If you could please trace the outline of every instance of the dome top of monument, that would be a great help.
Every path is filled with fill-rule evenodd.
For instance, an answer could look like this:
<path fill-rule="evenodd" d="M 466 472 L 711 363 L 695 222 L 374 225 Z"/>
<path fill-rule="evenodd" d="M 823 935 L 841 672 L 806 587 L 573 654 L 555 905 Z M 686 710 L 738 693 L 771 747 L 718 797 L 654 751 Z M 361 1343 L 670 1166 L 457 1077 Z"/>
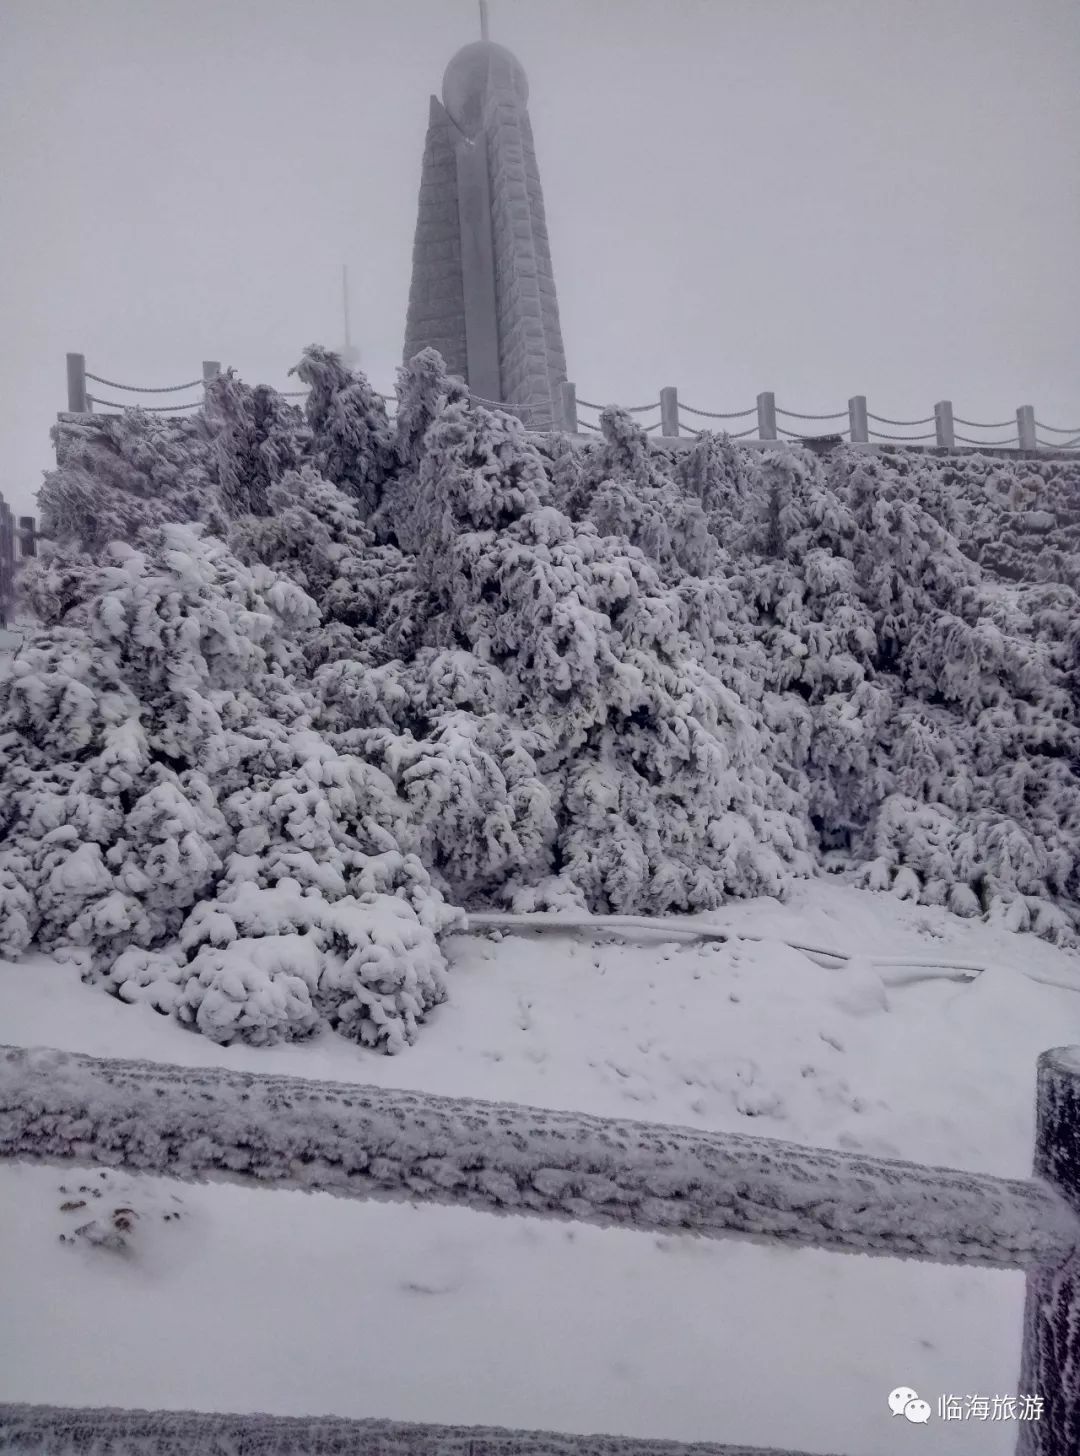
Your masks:
<path fill-rule="evenodd" d="M 511 90 L 523 107 L 528 101 L 528 84 L 524 68 L 514 55 L 504 47 L 488 40 L 482 40 L 465 46 L 451 59 L 444 74 L 442 86 L 442 102 L 448 113 L 467 136 L 473 136 L 480 129 L 484 94 L 492 85 Z"/>

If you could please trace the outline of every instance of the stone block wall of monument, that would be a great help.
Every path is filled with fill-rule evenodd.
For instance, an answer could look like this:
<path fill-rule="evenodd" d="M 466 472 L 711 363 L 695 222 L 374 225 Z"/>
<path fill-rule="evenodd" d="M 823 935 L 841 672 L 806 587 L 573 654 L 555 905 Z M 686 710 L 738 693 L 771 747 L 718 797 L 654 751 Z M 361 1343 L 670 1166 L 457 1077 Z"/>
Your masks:
<path fill-rule="evenodd" d="M 440 103 L 432 97 L 422 168 L 417 222 L 412 259 L 412 278 L 406 326 L 405 361 L 426 347 L 433 347 L 441 354 L 450 372 L 465 377 L 467 373 L 466 339 L 455 142 L 456 129 Z"/>
<path fill-rule="evenodd" d="M 484 127 L 487 143 L 491 187 L 496 293 L 499 325 L 500 369 L 504 400 L 530 406 L 528 422 L 533 429 L 550 428 L 558 386 L 567 376 L 541 186 L 528 114 L 507 91 L 492 88 L 485 107 Z"/>

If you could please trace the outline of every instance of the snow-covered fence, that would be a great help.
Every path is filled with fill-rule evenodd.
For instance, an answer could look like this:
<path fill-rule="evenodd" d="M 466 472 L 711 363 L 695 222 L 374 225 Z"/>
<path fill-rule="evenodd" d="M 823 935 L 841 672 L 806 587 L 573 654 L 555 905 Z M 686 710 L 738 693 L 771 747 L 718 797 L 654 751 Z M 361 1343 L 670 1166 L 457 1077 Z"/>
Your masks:
<path fill-rule="evenodd" d="M 806 1456 L 792 1451 L 611 1436 L 339 1418 L 128 1410 L 0 1404 L 0 1449 L 28 1456 L 197 1456 L 329 1456 Z"/>
<path fill-rule="evenodd" d="M 221 1178 L 359 1197 L 458 1204 L 491 1212 L 546 1216 L 644 1230 L 683 1230 L 708 1237 L 732 1236 L 900 1258 L 1028 1270 L 1028 1284 L 1020 1390 L 1044 1402 L 1043 1417 L 1022 1425 L 1022 1456 L 1075 1456 L 1080 1449 L 1080 1103 L 1080 1048 L 1048 1050 L 1038 1063 L 1036 1156 L 1032 1180 L 1011 1180 L 748 1137 L 462 1098 L 204 1068 L 189 1068 L 11 1047 L 0 1050 L 0 1157 L 102 1164 L 190 1179 Z"/>
<path fill-rule="evenodd" d="M 832 441 L 868 446 L 908 445 L 944 449 L 970 448 L 1067 451 L 1080 450 L 1080 427 L 1059 427 L 1036 419 L 1033 405 L 1018 406 L 1013 419 L 981 423 L 955 415 L 951 401 L 937 401 L 930 416 L 917 419 L 894 419 L 869 412 L 866 396 L 852 396 L 844 410 L 816 414 L 792 411 L 777 405 L 774 392 L 759 392 L 753 407 L 729 412 L 705 410 L 681 403 L 676 386 L 663 387 L 651 403 L 624 407 L 632 414 L 657 416 L 642 427 L 658 439 L 691 441 L 707 429 L 723 429 L 734 439 L 756 445 Z M 180 385 L 151 387 L 121 384 L 87 371 L 84 354 L 67 354 L 68 414 L 88 414 L 98 408 L 121 410 L 137 403 L 148 411 L 175 415 L 202 406 L 202 396 L 175 404 L 155 405 L 104 398 L 88 391 L 88 382 L 116 391 L 138 394 L 172 394 L 199 388 L 221 371 L 218 361 L 203 361 L 201 378 Z M 572 435 L 599 431 L 597 422 L 580 417 L 580 410 L 599 412 L 604 406 L 578 397 L 575 383 L 562 383 L 555 411 L 556 427 Z M 548 407 L 490 399 L 474 394 L 474 402 L 517 415 L 528 429 L 547 434 Z M 1012 432 L 1005 437 L 984 438 L 958 432 L 957 425 L 967 430 Z M 305 398 L 307 390 L 283 391 L 287 398 Z M 380 396 L 392 411 L 397 396 L 385 393 Z M 749 427 L 732 429 L 730 423 L 751 420 Z M 691 425 L 685 416 L 707 423 Z"/>
<path fill-rule="evenodd" d="M 2 494 L 0 494 L 0 628 L 6 628 L 8 617 L 14 597 L 15 577 L 19 562 L 36 554 L 37 533 L 34 516 L 20 516 L 17 521 Z M 18 554 L 16 554 L 16 539 L 18 539 Z"/>
<path fill-rule="evenodd" d="M 994 422 L 978 422 L 955 416 L 951 401 L 936 402 L 933 415 L 917 419 L 894 419 L 869 412 L 866 396 L 851 396 L 845 410 L 815 414 L 792 411 L 778 406 L 773 392 L 759 392 L 753 407 L 729 412 L 704 410 L 680 403 L 675 386 L 662 388 L 655 402 L 627 407 L 631 414 L 659 416 L 642 425 L 649 432 L 659 430 L 661 439 L 695 437 L 707 429 L 725 429 L 731 438 L 763 443 L 837 439 L 860 445 L 901 443 L 953 449 L 959 445 L 1024 450 L 1080 450 L 1080 425 L 1069 428 L 1050 425 L 1036 420 L 1033 406 L 1020 405 L 1013 419 Z M 598 429 L 597 423 L 580 417 L 580 410 L 600 411 L 600 404 L 579 398 L 574 383 L 561 384 L 557 423 L 569 434 Z M 957 424 L 968 430 L 1011 431 L 1006 437 L 989 439 L 958 433 Z M 728 422 L 754 421 L 745 428 L 731 429 Z M 709 423 L 695 426 L 685 421 L 684 414 Z M 891 433 L 894 428 L 905 430 L 903 434 Z"/>
<path fill-rule="evenodd" d="M 67 378 L 68 412 L 79 414 L 92 413 L 95 405 L 122 410 L 136 405 L 151 412 L 175 415 L 202 406 L 203 394 L 194 399 L 161 405 L 150 405 L 138 400 L 120 402 L 103 398 L 89 392 L 88 382 L 113 390 L 127 393 L 160 395 L 189 392 L 194 389 L 204 390 L 207 383 L 220 373 L 220 362 L 203 360 L 201 377 L 176 385 L 164 386 L 132 385 L 117 382 L 89 372 L 86 368 L 85 356 L 79 353 L 67 353 Z"/>

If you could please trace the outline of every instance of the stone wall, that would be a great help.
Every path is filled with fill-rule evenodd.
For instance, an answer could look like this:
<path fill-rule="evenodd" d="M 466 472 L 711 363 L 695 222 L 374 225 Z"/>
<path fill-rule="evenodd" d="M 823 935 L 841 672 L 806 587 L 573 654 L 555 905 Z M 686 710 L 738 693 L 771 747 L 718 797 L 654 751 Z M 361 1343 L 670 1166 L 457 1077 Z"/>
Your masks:
<path fill-rule="evenodd" d="M 502 397 L 508 402 L 531 406 L 527 421 L 533 429 L 551 428 L 558 384 L 567 378 L 540 181 L 528 114 L 511 88 L 494 85 L 489 89 L 483 114 L 490 166 L 496 293 L 499 324 Z"/>

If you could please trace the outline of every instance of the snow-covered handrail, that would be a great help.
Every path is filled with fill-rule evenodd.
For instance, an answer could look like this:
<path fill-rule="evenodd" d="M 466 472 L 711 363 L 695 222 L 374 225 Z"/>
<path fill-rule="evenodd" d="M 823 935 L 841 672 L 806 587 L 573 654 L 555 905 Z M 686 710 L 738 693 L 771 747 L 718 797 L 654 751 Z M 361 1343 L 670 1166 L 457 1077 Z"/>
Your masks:
<path fill-rule="evenodd" d="M 174 414 L 178 411 L 202 407 L 203 401 L 195 401 L 181 402 L 165 406 L 155 406 L 142 404 L 141 402 L 125 403 L 108 400 L 87 394 L 87 402 L 92 405 L 98 405 L 123 411 L 137 408 L 147 412 L 156 412 Z"/>
<path fill-rule="evenodd" d="M 919 446 L 928 442 L 940 449 L 954 450 L 958 444 L 986 449 L 1071 450 L 1080 444 L 1080 433 L 1046 426 L 1054 432 L 1079 436 L 1058 442 L 1048 442 L 1037 437 L 1033 406 L 1019 406 L 1015 419 L 985 425 L 954 416 L 951 401 L 938 401 L 933 415 L 914 419 L 901 419 L 870 413 L 865 395 L 849 398 L 846 412 L 813 413 L 790 410 L 777 405 L 772 392 L 761 392 L 755 408 L 726 412 L 700 409 L 681 403 L 676 387 L 668 386 L 660 391 L 660 406 L 663 418 L 662 439 L 695 438 L 703 432 L 685 423 L 686 415 L 719 421 L 735 421 L 757 415 L 757 430 L 745 430 L 728 438 L 747 438 L 754 435 L 762 442 L 774 442 L 785 438 L 810 441 L 819 438 L 784 428 L 778 421 L 847 422 L 846 427 L 832 431 L 848 438 L 851 444 L 869 446 L 881 441 Z M 571 435 L 598 428 L 593 421 L 578 420 L 578 407 L 600 411 L 603 407 L 599 403 L 578 397 L 575 383 L 565 382 L 558 386 L 556 403 L 559 430 Z M 1015 428 L 1015 436 L 1005 440 L 985 440 L 955 435 L 956 424 L 978 429 Z M 933 434 L 903 435 L 887 434 L 871 427 L 871 422 L 903 428 L 935 427 Z M 633 406 L 628 412 L 637 413 L 653 406 Z"/>
<path fill-rule="evenodd" d="M 777 405 L 775 408 L 776 414 L 805 421 L 827 421 L 847 418 L 847 410 L 833 413 L 815 414 L 799 413 L 785 409 Z"/>
<path fill-rule="evenodd" d="M 85 378 L 108 387 L 134 393 L 172 393 L 181 392 L 202 385 L 205 381 L 201 378 L 178 385 L 162 387 L 133 386 L 116 382 L 86 371 Z"/>
<path fill-rule="evenodd" d="M 1034 1394 L 1046 1408 L 1025 1433 L 1025 1456 L 1076 1456 L 1080 1427 L 1080 1143 L 1080 1047 L 1045 1051 L 1038 1060 L 1035 1176 L 1029 1180 L 1005 1179 L 752 1137 L 384 1088 L 135 1061 L 110 1061 L 52 1050 L 0 1047 L 0 1158 L 103 1165 L 197 1181 L 218 1180 L 398 1201 L 422 1201 L 649 1231 L 677 1231 L 888 1257 L 1028 1270 L 1019 1391 Z M 61 1456 L 63 1446 L 36 1447 Z M 116 1456 L 135 1448 L 118 1442 Z"/>
<path fill-rule="evenodd" d="M 490 1427 L 410 1423 L 389 1420 L 176 1411 L 158 1411 L 0 1404 L 0 1448 L 35 1456 L 83 1456 L 91 1450 L 99 1456 L 204 1456 L 225 1452 L 258 1452 L 260 1456 L 433 1456 L 590 1456 L 808 1456 L 795 1451 L 700 1443 Z"/>
<path fill-rule="evenodd" d="M 1080 1222 L 1047 1183 L 993 1177 L 761 1138 L 380 1087 L 93 1057 L 44 1049 L 0 1048 L 0 1157 L 52 1162 L 91 1162 L 201 1181 L 211 1176 L 355 1197 L 426 1201 L 652 1231 L 686 1230 L 711 1238 L 738 1236 L 839 1251 L 1007 1268 L 1060 1259 L 1080 1241 Z"/>
<path fill-rule="evenodd" d="M 760 393 L 756 407 L 732 411 L 707 410 L 680 403 L 677 390 L 669 385 L 660 391 L 658 399 L 646 404 L 620 407 L 628 413 L 641 416 L 659 408 L 662 416 L 658 439 L 694 438 L 703 432 L 680 422 L 680 413 L 717 421 L 737 421 L 758 416 L 757 428 L 727 434 L 733 439 L 756 437 L 766 443 L 784 438 L 810 441 L 816 437 L 779 427 L 777 417 L 800 421 L 823 422 L 848 421 L 845 430 L 836 431 L 855 445 L 871 445 L 877 441 L 917 445 L 932 441 L 938 448 L 953 449 L 959 444 L 978 448 L 1071 451 L 1080 446 L 1080 431 L 1036 422 L 1033 406 L 1023 405 L 1016 412 L 1016 419 L 984 424 L 953 415 L 951 401 L 938 402 L 934 415 L 908 421 L 870 413 L 864 396 L 852 396 L 845 411 L 814 413 L 795 411 L 776 405 L 773 393 Z M 203 379 L 176 386 L 134 386 L 113 381 L 87 371 L 83 354 L 67 354 L 68 414 L 91 413 L 95 403 L 109 409 L 125 409 L 119 402 L 92 397 L 87 390 L 88 381 L 136 394 L 175 393 L 207 382 L 221 370 L 217 361 L 203 361 Z M 595 423 L 577 419 L 578 406 L 601 412 L 606 406 L 577 396 L 575 384 L 562 381 L 554 391 L 555 428 L 571 435 L 598 428 Z M 527 424 L 532 416 L 540 433 L 549 432 L 548 404 L 494 400 L 472 394 L 475 403 L 517 414 Z M 1015 426 L 1016 436 L 1005 440 L 984 440 L 955 434 L 955 425 L 986 430 Z M 936 433 L 907 436 L 887 434 L 870 428 L 870 422 L 905 428 L 934 424 Z M 1056 442 L 1039 438 L 1037 430 L 1070 437 Z M 175 406 L 178 411 L 198 407 L 195 401 Z M 300 398 L 305 391 L 288 391 L 285 396 Z M 143 406 L 166 414 L 161 406 Z M 389 403 L 394 396 L 381 395 Z"/>

